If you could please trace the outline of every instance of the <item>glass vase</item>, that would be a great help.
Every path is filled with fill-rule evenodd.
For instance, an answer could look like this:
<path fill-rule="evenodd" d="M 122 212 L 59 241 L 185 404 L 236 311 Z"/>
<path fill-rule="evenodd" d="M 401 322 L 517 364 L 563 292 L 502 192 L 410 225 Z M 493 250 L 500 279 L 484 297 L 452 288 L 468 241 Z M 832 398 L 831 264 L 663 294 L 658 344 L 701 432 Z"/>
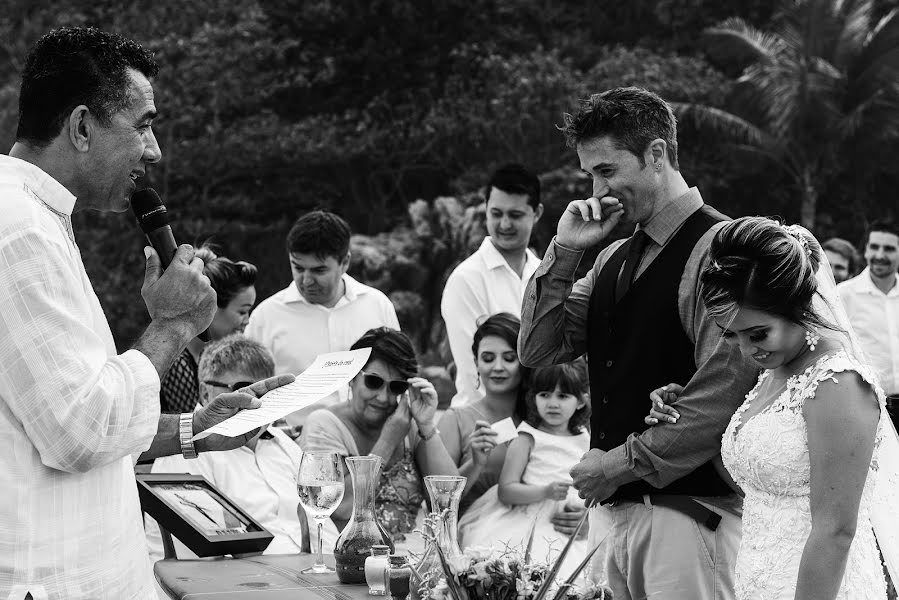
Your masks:
<path fill-rule="evenodd" d="M 376 486 L 379 480 L 381 461 L 379 456 L 364 456 L 346 457 L 346 463 L 352 479 L 353 499 L 353 508 L 351 518 L 340 534 L 335 546 L 334 553 L 338 579 L 341 583 L 362 584 L 366 582 L 364 568 L 365 560 L 371 553 L 372 546 L 379 545 L 388 546 L 392 554 L 395 548 L 391 538 L 376 519 L 374 503 Z"/>
<path fill-rule="evenodd" d="M 425 588 L 433 588 L 445 574 L 435 544 L 439 545 L 448 564 L 457 564 L 462 554 L 458 541 L 458 515 L 459 505 L 467 478 L 460 476 L 426 476 L 424 480 L 431 502 L 431 511 L 439 516 L 433 540 L 428 541 L 421 559 L 415 566 L 413 580 L 413 598 L 420 598 Z"/>

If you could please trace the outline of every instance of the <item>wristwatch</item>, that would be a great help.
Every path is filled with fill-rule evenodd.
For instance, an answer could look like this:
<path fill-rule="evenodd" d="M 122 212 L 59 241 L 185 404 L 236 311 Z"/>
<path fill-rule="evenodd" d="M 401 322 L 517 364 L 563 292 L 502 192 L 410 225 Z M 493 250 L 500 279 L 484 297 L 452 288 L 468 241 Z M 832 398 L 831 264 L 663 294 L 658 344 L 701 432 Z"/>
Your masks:
<path fill-rule="evenodd" d="M 179 430 L 181 452 L 184 458 L 189 459 L 196 459 L 198 456 L 194 443 L 191 438 L 193 437 L 193 413 L 180 413 Z"/>

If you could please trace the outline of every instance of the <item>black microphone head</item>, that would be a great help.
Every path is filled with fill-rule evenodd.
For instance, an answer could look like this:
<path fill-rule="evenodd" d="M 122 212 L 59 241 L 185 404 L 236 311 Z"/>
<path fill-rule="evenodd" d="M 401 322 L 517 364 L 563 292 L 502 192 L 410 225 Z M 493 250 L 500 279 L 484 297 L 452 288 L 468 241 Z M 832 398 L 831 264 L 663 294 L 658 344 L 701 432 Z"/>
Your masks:
<path fill-rule="evenodd" d="M 132 210 L 141 228 L 145 234 L 165 226 L 169 224 L 166 208 L 161 199 L 155 190 L 151 188 L 147 188 L 133 192 L 130 203 Z"/>

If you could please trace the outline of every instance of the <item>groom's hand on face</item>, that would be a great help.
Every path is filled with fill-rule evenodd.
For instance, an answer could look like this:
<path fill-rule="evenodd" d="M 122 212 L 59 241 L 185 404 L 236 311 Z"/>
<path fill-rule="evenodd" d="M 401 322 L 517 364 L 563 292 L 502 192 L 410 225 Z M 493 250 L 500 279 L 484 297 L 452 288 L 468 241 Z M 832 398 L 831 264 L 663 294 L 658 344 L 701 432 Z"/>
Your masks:
<path fill-rule="evenodd" d="M 592 449 L 582 457 L 580 462 L 571 469 L 570 474 L 573 480 L 573 487 L 578 490 L 580 498 L 584 499 L 588 508 L 612 496 L 617 488 L 606 480 L 602 469 L 601 460 L 605 452 L 598 449 Z"/>

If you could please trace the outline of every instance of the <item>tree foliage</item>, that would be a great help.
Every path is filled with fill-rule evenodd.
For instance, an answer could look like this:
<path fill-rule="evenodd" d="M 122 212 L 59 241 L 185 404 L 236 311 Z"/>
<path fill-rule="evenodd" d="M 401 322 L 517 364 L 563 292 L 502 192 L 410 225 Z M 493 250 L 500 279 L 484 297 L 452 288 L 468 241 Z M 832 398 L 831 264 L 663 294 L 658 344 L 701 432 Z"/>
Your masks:
<path fill-rule="evenodd" d="M 166 200 L 178 240 L 196 243 L 212 238 L 232 256 L 258 265 L 260 298 L 286 286 L 290 277 L 283 241 L 293 219 L 312 207 L 331 208 L 348 219 L 355 230 L 351 273 L 391 294 L 420 349 L 430 351 L 429 362 L 440 362 L 439 299 L 448 270 L 476 246 L 485 232 L 478 207 L 489 172 L 501 163 L 519 161 L 544 174 L 546 213 L 534 238 L 538 249 L 544 248 L 567 201 L 590 192 L 556 126 L 578 98 L 618 85 L 643 85 L 674 101 L 726 110 L 737 93 L 728 64 L 694 44 L 703 29 L 733 15 L 764 31 L 774 13 L 775 0 L 666 0 L 600 4 L 570 0 L 372 0 L 196 0 L 190 3 L 124 4 L 110 0 L 7 0 L 0 23 L 0 143 L 8 149 L 14 138 L 19 73 L 28 47 L 49 28 L 62 25 L 92 25 L 124 33 L 154 50 L 162 68 L 154 84 L 160 117 L 154 125 L 164 160 L 148 170 L 147 182 Z M 88 269 L 121 348 L 132 343 L 148 319 L 138 299 L 143 267 L 142 240 L 129 215 L 75 214 L 76 235 Z M 699 185 L 705 198 L 729 214 L 790 211 L 799 193 L 774 176 L 759 177 L 716 137 L 686 125 L 680 132 L 682 168 L 689 181 Z M 847 187 L 847 172 L 871 195 L 895 189 L 896 173 L 860 176 L 861 154 L 843 150 L 829 177 Z M 877 18 L 888 13 L 890 0 L 874 5 Z M 828 214 L 838 215 L 843 206 L 823 206 Z M 835 231 L 852 240 L 859 230 Z"/>
<path fill-rule="evenodd" d="M 681 104 L 681 115 L 712 126 L 738 141 L 741 149 L 753 152 L 785 171 L 799 193 L 801 223 L 812 230 L 815 226 L 818 199 L 840 173 L 840 163 L 860 154 L 871 160 L 857 164 L 865 175 L 873 177 L 885 168 L 893 168 L 877 154 L 896 141 L 899 130 L 899 12 L 893 10 L 878 21 L 873 0 L 785 0 L 771 28 L 762 31 L 735 17 L 707 30 L 716 53 L 745 64 L 725 108 Z"/>

